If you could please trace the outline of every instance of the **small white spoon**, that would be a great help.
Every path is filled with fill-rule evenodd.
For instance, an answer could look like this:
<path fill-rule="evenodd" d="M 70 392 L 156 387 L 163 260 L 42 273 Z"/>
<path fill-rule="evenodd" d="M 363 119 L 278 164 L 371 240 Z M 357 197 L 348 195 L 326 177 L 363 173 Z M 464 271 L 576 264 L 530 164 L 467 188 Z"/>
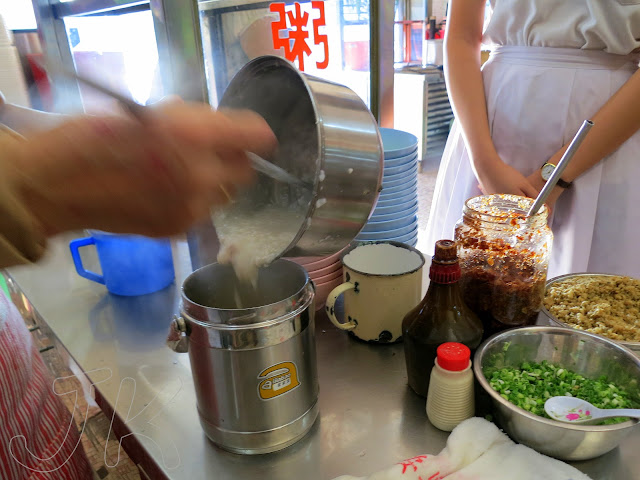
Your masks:
<path fill-rule="evenodd" d="M 544 407 L 547 414 L 553 419 L 563 422 L 576 424 L 587 423 L 594 423 L 608 418 L 617 417 L 625 417 L 640 418 L 640 409 L 601 409 L 594 406 L 588 402 L 578 398 L 566 396 L 556 396 L 548 399 L 545 403 Z"/>

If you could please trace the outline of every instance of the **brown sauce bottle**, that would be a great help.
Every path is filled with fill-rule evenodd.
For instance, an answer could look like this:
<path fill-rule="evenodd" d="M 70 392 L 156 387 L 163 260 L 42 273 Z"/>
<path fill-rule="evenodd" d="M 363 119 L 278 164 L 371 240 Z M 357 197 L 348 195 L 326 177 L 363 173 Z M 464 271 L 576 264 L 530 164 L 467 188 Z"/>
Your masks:
<path fill-rule="evenodd" d="M 435 246 L 435 252 L 429 272 L 430 282 L 426 295 L 419 305 L 412 310 L 404 317 L 402 325 L 403 339 L 409 386 L 419 395 L 427 397 L 431 371 L 434 365 L 438 346 L 446 342 L 457 342 L 466 345 L 474 353 L 483 338 L 483 327 L 479 318 L 464 302 L 459 283 L 461 273 L 458 261 L 456 242 L 449 240 L 438 240 Z"/>

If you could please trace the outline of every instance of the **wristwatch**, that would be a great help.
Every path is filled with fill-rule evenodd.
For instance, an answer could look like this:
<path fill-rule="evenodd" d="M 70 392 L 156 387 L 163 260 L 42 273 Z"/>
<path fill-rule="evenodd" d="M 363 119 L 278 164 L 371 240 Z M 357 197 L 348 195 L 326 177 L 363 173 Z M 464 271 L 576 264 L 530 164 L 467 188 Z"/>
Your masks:
<path fill-rule="evenodd" d="M 557 166 L 551 163 L 547 162 L 543 164 L 540 171 L 542 179 L 546 182 L 551 176 L 553 172 L 556 167 Z M 572 182 L 568 182 L 558 178 L 557 185 L 558 186 L 566 189 L 572 186 Z"/>

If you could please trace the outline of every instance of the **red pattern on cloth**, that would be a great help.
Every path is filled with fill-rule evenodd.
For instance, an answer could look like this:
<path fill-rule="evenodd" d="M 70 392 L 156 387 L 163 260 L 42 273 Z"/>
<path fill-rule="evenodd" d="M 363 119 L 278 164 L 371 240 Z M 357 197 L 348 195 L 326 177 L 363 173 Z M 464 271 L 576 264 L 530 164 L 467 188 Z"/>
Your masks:
<path fill-rule="evenodd" d="M 0 291 L 0 480 L 82 480 L 94 478 L 93 472 L 83 449 L 76 426 L 71 414 L 54 391 L 53 381 L 40 355 L 22 318 L 12 303 Z"/>
<path fill-rule="evenodd" d="M 406 473 L 409 467 L 413 468 L 413 472 L 417 472 L 418 468 L 416 464 L 424 463 L 423 462 L 427 457 L 427 455 L 420 455 L 415 457 L 411 458 L 399 463 L 400 466 L 401 464 L 403 468 L 402 470 L 402 474 Z"/>

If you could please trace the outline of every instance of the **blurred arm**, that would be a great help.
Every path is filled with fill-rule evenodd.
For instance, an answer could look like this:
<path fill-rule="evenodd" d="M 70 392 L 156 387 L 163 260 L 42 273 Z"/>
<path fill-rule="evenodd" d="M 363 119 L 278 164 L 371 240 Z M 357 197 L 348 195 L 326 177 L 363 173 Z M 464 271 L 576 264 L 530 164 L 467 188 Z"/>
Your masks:
<path fill-rule="evenodd" d="M 45 130 L 52 128 L 62 122 L 66 117 L 65 115 L 53 114 L 26 108 L 3 102 L 0 98 L 0 124 L 3 124 L 21 134 L 25 135 L 33 132 Z"/>

